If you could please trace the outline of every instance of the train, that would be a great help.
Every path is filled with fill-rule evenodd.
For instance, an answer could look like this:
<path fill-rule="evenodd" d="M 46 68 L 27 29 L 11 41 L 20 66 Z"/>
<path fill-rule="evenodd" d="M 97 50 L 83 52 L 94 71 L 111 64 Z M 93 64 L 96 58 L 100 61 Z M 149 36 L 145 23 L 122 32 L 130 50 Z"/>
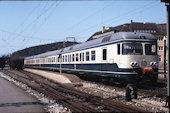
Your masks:
<path fill-rule="evenodd" d="M 24 66 L 23 67 L 24 63 L 24 57 L 22 58 L 13 58 L 11 57 L 9 61 L 9 65 L 11 69 L 22 70 Z"/>
<path fill-rule="evenodd" d="M 3 69 L 5 67 L 6 61 L 5 63 L 6 59 L 4 58 L 0 58 L 0 69 Z"/>
<path fill-rule="evenodd" d="M 115 32 L 117 33 L 112 33 L 86 42 L 74 45 L 61 49 L 40 54 L 33 56 L 25 57 L 24 62 L 24 68 L 28 68 L 48 70 L 72 73 L 83 75 L 92 76 L 97 76 L 112 79 L 118 80 L 128 84 L 132 83 L 135 84 L 139 82 L 144 80 L 148 80 L 151 82 L 156 82 L 158 78 L 158 66 L 157 43 L 157 38 L 151 34 L 147 33 L 133 32 Z"/>

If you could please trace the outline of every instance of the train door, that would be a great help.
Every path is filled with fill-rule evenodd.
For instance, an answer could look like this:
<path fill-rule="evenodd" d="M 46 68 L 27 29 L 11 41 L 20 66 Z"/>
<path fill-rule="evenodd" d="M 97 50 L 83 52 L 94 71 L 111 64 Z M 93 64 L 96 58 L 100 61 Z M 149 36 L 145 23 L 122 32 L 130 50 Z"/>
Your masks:
<path fill-rule="evenodd" d="M 102 55 L 101 59 L 102 57 L 101 62 L 101 71 L 107 71 L 107 66 L 108 68 L 107 64 L 108 65 L 107 61 L 108 57 L 108 52 L 106 47 L 102 48 L 101 52 L 102 50 L 101 55 L 102 53 L 101 57 Z M 104 75 L 103 72 L 102 75 Z"/>
<path fill-rule="evenodd" d="M 60 53 L 58 56 L 58 64 L 60 64 L 56 67 L 59 68 L 60 73 L 62 73 L 62 55 Z"/>

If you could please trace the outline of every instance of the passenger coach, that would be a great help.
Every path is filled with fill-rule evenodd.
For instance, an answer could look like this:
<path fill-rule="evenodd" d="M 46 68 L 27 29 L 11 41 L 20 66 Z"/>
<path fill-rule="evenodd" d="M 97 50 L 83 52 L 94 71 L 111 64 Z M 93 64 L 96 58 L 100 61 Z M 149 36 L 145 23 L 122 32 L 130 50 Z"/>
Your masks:
<path fill-rule="evenodd" d="M 145 79 L 155 82 L 157 81 L 158 73 L 157 75 L 158 70 L 158 66 L 157 45 L 157 39 L 153 35 L 146 33 L 124 32 L 119 32 L 108 35 L 86 42 L 68 47 L 62 49 L 44 53 L 34 56 L 26 57 L 24 61 L 25 68 L 44 69 L 48 70 L 61 71 L 82 74 L 86 74 L 89 76 L 102 76 L 115 79 L 117 78 L 121 78 L 121 80 L 130 83 Z"/>

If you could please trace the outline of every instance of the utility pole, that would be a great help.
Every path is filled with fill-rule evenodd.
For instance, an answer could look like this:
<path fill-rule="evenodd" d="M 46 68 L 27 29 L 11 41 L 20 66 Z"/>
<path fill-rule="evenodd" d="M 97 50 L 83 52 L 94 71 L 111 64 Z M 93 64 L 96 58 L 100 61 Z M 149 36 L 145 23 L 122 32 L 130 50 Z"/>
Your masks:
<path fill-rule="evenodd" d="M 169 62 L 170 64 L 169 59 L 169 12 L 170 14 L 169 10 L 169 6 L 170 0 L 161 0 L 161 2 L 164 2 L 166 7 L 167 7 L 167 35 L 166 48 L 166 52 L 167 66 L 167 95 L 166 104 L 165 107 L 166 105 L 169 109 Z"/>

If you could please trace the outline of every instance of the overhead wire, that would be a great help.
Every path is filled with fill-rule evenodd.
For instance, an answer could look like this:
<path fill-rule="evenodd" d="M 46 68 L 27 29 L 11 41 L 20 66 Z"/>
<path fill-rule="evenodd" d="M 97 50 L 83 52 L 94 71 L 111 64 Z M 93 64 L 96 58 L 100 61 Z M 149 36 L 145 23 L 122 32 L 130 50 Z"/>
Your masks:
<path fill-rule="evenodd" d="M 49 12 L 50 13 L 46 13 L 46 17 L 44 17 L 45 19 L 46 20 L 42 21 L 41 25 L 40 23 L 39 25 L 32 33 L 30 36 L 33 37 L 42 27 L 45 23 L 46 21 L 47 23 L 47 21 L 53 13 L 55 10 L 54 10 L 61 2 L 61 0 L 58 0 L 60 1 L 55 3 L 57 4 L 53 3 L 51 4 L 54 4 L 49 6 L 52 7 L 48 10 Z M 40 39 L 39 42 L 40 44 L 42 41 L 42 39 Z M 52 40 L 50 41 L 54 42 L 56 41 Z M 23 46 L 20 47 L 22 47 L 26 44 L 23 43 Z M 48 8 L 47 5 L 46 7 Z M 54 6 L 56 7 L 53 7 Z M 45 10 L 45 9 L 44 8 L 44 10 Z M 50 10 L 51 10 L 51 11 L 50 12 Z"/>
<path fill-rule="evenodd" d="M 19 33 L 11 32 L 6 30 L 0 29 L 1 32 L 4 32 L 9 34 L 13 36 L 14 38 L 15 36 L 19 38 L 23 38 L 23 42 L 24 41 L 27 39 L 42 40 L 40 41 L 44 40 L 49 41 L 49 40 L 56 41 L 53 39 L 48 39 L 50 38 L 46 39 L 48 38 L 43 38 L 43 39 L 38 37 L 28 36 L 20 34 L 25 30 L 23 30 Z M 34 23 L 42 16 L 50 9 L 53 7 L 50 7 L 56 4 L 51 4 L 48 8 L 46 4 L 44 7 L 44 9 L 40 15 L 35 19 L 34 18 L 34 22 L 33 20 L 32 23 L 28 25 L 30 25 Z M 7 41 L 3 39 L 3 40 L 6 44 Z M 31 14 L 30 12 L 29 16 Z M 21 26 L 23 24 L 22 22 Z M 20 46 L 23 47 L 23 46 L 24 45 Z M 26 26 L 25 28 L 27 28 Z M 8 44 L 9 46 L 9 43 Z"/>
<path fill-rule="evenodd" d="M 147 10 L 145 9 L 150 8 L 156 4 L 156 2 L 153 2 L 153 1 L 149 3 L 142 6 L 138 8 L 133 9 L 120 15 L 116 17 L 114 17 L 105 21 L 105 22 L 109 24 L 110 23 L 113 21 L 117 20 L 120 21 L 121 19 L 125 19 L 121 17 L 126 17 L 135 13 L 137 13 L 141 10 Z M 97 24 L 96 26 L 96 24 L 87 28 L 82 30 L 82 31 L 79 32 L 74 34 L 74 35 L 78 36 L 83 33 L 87 33 L 87 31 L 91 30 L 93 28 L 98 28 L 96 27 L 101 26 L 101 23 Z"/>
<path fill-rule="evenodd" d="M 50 17 L 54 13 L 55 10 L 61 2 L 61 0 L 58 0 L 58 2 L 56 2 L 56 4 L 53 5 L 55 7 L 51 8 L 51 11 L 49 11 L 48 15 L 46 17 L 44 17 L 45 19 L 39 26 L 32 34 L 31 36 L 35 35 L 43 26 L 46 23 Z M 54 5 L 55 5 L 55 6 Z"/>
<path fill-rule="evenodd" d="M 24 35 L 17 33 L 11 32 L 6 30 L 0 29 L 1 32 L 5 32 L 11 35 L 17 35 L 24 38 L 38 40 L 56 40 L 54 39 L 47 38 L 49 39 L 46 38 L 34 37 Z"/>
<path fill-rule="evenodd" d="M 29 13 L 21 23 L 22 24 L 17 25 L 19 26 L 12 32 L 16 32 L 20 29 L 22 29 L 19 33 L 20 34 L 24 32 L 24 30 L 21 28 L 24 26 L 31 16 L 35 11 L 36 10 L 39 8 L 42 1 L 40 1 L 38 5 L 32 9 Z M 19 36 L 14 36 L 13 39 L 17 38 Z"/>
<path fill-rule="evenodd" d="M 77 23 L 67 28 L 60 33 L 57 34 L 57 36 L 59 36 L 64 33 L 70 30 L 71 29 L 72 29 L 80 24 L 84 22 L 93 16 L 94 16 L 104 9 L 107 8 L 113 4 L 111 3 L 115 3 L 115 1 L 112 1 L 112 2 L 106 5 L 93 13 L 92 13 L 86 17 L 81 20 Z"/>

